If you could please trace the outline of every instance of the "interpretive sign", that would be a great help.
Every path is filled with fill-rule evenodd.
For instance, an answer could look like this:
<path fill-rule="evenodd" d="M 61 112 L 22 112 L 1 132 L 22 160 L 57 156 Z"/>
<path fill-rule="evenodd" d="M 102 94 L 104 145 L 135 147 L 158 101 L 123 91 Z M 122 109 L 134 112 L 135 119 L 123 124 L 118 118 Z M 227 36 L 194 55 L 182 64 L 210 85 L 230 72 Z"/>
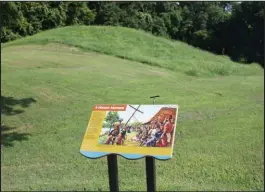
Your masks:
<path fill-rule="evenodd" d="M 147 156 L 151 156 L 157 159 L 170 159 L 172 155 L 175 137 L 178 109 L 178 105 L 133 105 L 103 104 L 101 105 L 95 105 L 93 109 L 81 147 L 80 152 L 85 156 L 89 158 L 97 158 L 111 154 L 117 154 L 129 159 L 138 159 Z"/>

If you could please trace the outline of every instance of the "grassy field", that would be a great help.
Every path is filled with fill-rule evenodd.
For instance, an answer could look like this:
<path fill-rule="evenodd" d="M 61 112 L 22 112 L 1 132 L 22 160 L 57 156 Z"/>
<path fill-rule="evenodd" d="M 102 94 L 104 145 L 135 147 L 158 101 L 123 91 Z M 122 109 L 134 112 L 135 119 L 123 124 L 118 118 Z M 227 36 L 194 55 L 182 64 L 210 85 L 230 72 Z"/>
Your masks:
<path fill-rule="evenodd" d="M 152 36 L 143 32 L 124 28 L 104 27 L 88 27 L 79 26 L 58 29 L 40 33 L 36 35 L 6 44 L 2 46 L 1 87 L 2 96 L 1 177 L 1 190 L 108 190 L 108 179 L 106 158 L 91 161 L 80 154 L 79 150 L 93 105 L 99 103 L 118 103 L 147 104 L 152 102 L 148 97 L 157 93 L 161 96 L 157 102 L 161 104 L 174 103 L 180 105 L 175 145 L 173 159 L 168 161 L 157 161 L 157 187 L 159 191 L 178 190 L 264 190 L 264 71 L 257 64 L 243 65 L 232 62 L 226 57 L 214 55 L 191 47 L 185 44 Z M 130 161 L 119 157 L 120 190 L 146 190 L 145 181 L 145 167 L 144 160 Z"/>

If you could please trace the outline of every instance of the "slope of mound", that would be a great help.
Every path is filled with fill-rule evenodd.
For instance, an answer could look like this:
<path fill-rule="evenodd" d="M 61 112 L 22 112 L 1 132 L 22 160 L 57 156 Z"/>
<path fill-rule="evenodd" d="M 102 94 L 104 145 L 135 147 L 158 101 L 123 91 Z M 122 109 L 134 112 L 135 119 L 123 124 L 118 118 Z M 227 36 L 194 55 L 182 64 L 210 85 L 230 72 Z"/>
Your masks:
<path fill-rule="evenodd" d="M 121 27 L 99 26 L 71 26 L 69 27 L 59 28 L 42 32 L 33 36 L 28 37 L 5 44 L 4 46 L 24 44 L 35 44 L 56 43 L 60 43 L 78 47 L 84 49 L 103 53 L 116 56 L 127 59 L 161 67 L 195 76 L 200 75 L 208 76 L 217 75 L 254 75 L 261 72 L 260 67 L 256 64 L 249 66 L 232 62 L 228 57 L 218 56 L 202 50 L 193 47 L 181 42 L 173 41 L 163 38 L 154 36 L 148 33 L 142 31 Z"/>

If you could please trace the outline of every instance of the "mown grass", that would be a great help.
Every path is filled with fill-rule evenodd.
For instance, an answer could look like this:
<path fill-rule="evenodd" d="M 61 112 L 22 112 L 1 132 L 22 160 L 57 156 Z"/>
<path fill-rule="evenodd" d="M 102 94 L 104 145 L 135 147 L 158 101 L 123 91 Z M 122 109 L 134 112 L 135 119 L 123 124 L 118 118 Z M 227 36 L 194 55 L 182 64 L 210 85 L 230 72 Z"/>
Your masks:
<path fill-rule="evenodd" d="M 179 72 L 184 72 L 193 76 L 211 76 L 246 75 L 254 75 L 260 72 L 260 67 L 258 64 L 246 65 L 239 65 L 225 56 L 218 56 L 213 54 L 193 47 L 178 41 L 171 41 L 161 37 L 157 37 L 145 32 L 133 29 L 121 27 L 99 26 L 71 26 L 69 27 L 59 28 L 42 32 L 36 35 L 5 44 L 4 46 L 28 44 L 33 44 L 62 43 L 68 45 L 75 46 L 86 50 L 95 51 L 106 54 L 113 55 L 118 57 L 140 62 L 150 65 L 162 67 L 171 70 Z"/>
<path fill-rule="evenodd" d="M 114 57 L 91 52 L 84 52 L 74 48 L 56 44 L 8 46 L 2 49 L 2 70 L 1 91 L 4 98 L 3 107 L 7 109 L 1 113 L 5 145 L 1 147 L 1 189 L 13 191 L 18 190 L 87 190 L 91 191 L 108 190 L 107 159 L 89 160 L 80 154 L 79 150 L 93 105 L 99 103 L 118 103 L 147 104 L 152 102 L 148 97 L 157 93 L 161 96 L 157 102 L 162 104 L 175 103 L 180 105 L 179 117 L 177 127 L 176 143 L 174 149 L 174 158 L 168 161 L 157 161 L 157 185 L 158 191 L 180 190 L 264 190 L 264 76 L 262 70 L 255 76 L 251 69 L 241 65 L 236 66 L 227 59 L 196 50 L 180 43 L 171 43 L 160 38 L 156 38 L 156 44 L 171 45 L 172 52 L 168 47 L 168 55 L 175 52 L 177 46 L 184 48 L 175 53 L 180 58 L 186 57 L 186 65 L 192 64 L 189 53 L 193 51 L 196 57 L 203 58 L 209 57 L 207 62 L 211 63 L 225 61 L 241 73 L 246 72 L 246 76 L 220 76 L 209 78 L 192 75 L 192 76 L 159 67 L 151 66 Z M 50 31 L 9 44 L 26 43 L 38 43 L 42 40 L 62 42 L 76 45 L 81 42 L 83 47 L 115 51 L 116 46 L 107 45 L 111 38 L 117 39 L 112 45 L 122 44 L 118 39 L 124 38 L 124 49 L 128 50 L 134 46 L 127 42 L 134 42 L 129 34 L 134 31 L 123 29 L 115 31 L 113 27 L 108 30 L 117 36 L 102 37 L 107 32 L 97 33 L 106 28 L 98 27 L 92 28 L 78 27 L 85 30 L 78 32 L 76 27 Z M 118 158 L 119 168 L 120 190 L 146 190 L 145 179 L 145 167 L 144 160 L 131 161 Z M 139 50 L 132 50 L 127 54 L 137 55 L 144 46 L 152 48 L 149 41 L 136 40 L 143 37 L 135 35 L 135 47 L 139 43 Z M 163 54 L 153 58 L 149 54 L 150 60 L 163 61 Z M 177 68 L 181 71 L 187 70 L 188 66 L 181 65 Z M 148 38 L 152 38 L 149 34 L 138 32 Z M 120 31 L 128 31 L 128 38 Z M 83 42 L 83 37 L 90 39 Z M 97 42 L 102 38 L 105 42 Z M 143 57 L 147 58 L 146 54 L 142 53 Z M 153 53 L 146 49 L 146 53 Z M 145 42 L 149 45 L 140 45 Z"/>

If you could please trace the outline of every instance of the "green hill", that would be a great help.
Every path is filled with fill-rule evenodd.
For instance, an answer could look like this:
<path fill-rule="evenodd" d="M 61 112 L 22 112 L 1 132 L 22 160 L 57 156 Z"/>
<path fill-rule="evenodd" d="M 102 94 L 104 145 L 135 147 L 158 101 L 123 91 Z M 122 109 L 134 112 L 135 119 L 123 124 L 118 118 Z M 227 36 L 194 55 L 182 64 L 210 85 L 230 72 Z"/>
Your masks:
<path fill-rule="evenodd" d="M 168 161 L 157 161 L 157 187 L 159 191 L 184 190 L 264 190 L 264 77 L 263 70 L 257 64 L 243 65 L 231 62 L 228 58 L 204 52 L 179 42 L 174 42 L 139 31 L 125 28 L 75 26 L 46 31 L 29 37 L 2 45 L 1 87 L 2 97 L 1 125 L 2 129 L 1 145 L 1 190 L 83 190 L 108 191 L 107 159 L 89 160 L 80 154 L 79 150 L 93 105 L 99 103 L 136 103 L 147 104 L 152 102 L 148 97 L 158 93 L 161 97 L 156 102 L 163 104 L 179 104 L 180 108 L 173 159 Z M 146 190 L 144 160 L 130 161 L 119 157 L 120 190 Z M 111 55 L 127 58 L 127 59 L 118 58 Z"/>
<path fill-rule="evenodd" d="M 168 40 L 164 38 L 154 36 L 145 32 L 123 27 L 87 26 L 73 26 L 69 27 L 59 28 L 40 33 L 36 35 L 8 43 L 7 45 L 32 44 L 62 43 L 67 45 L 74 46 L 87 50 L 94 51 L 144 63 L 151 65 L 158 66 L 175 71 L 184 72 L 190 75 L 202 75 L 206 76 L 221 75 L 251 75 L 256 74 L 260 67 L 256 64 L 253 66 L 240 66 L 224 56 L 217 56 L 208 52 L 198 49 L 181 42 Z"/>

